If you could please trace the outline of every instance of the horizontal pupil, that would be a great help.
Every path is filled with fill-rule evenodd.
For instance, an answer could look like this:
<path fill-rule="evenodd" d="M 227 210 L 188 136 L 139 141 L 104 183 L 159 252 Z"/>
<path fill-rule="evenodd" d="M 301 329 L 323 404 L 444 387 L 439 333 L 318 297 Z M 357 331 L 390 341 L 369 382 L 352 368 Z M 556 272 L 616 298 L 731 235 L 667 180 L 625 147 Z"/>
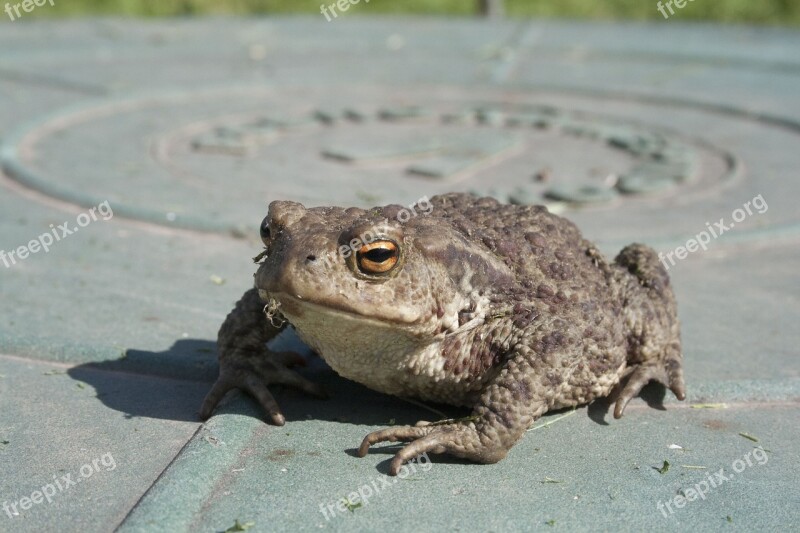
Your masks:
<path fill-rule="evenodd" d="M 390 249 L 382 248 L 378 248 L 376 249 L 370 250 L 364 253 L 364 257 L 371 261 L 378 263 L 381 263 L 391 258 L 395 255 L 395 251 Z"/>

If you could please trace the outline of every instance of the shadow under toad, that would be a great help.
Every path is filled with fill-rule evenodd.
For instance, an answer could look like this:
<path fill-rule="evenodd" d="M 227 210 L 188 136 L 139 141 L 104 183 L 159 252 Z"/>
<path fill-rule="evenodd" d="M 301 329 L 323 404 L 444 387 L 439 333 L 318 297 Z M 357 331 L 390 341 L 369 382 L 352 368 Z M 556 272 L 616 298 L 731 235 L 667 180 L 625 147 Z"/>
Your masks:
<path fill-rule="evenodd" d="M 130 349 L 119 359 L 84 364 L 70 369 L 68 373 L 72 378 L 90 385 L 95 389 L 97 398 L 106 406 L 122 413 L 127 418 L 139 417 L 191 422 L 199 422 L 198 411 L 203 399 L 218 376 L 216 345 L 214 341 L 198 339 L 179 339 L 168 350 L 160 352 Z M 376 392 L 339 376 L 320 358 L 305 348 L 300 354 L 307 356 L 307 365 L 297 371 L 325 388 L 330 397 L 326 400 L 312 398 L 295 389 L 278 385 L 269 386 L 288 422 L 313 419 L 358 425 L 386 427 L 398 425 L 412 425 L 421 420 L 435 421 L 445 418 L 460 418 L 469 415 L 470 410 L 446 405 L 414 402 Z M 248 395 L 233 391 L 220 403 L 215 414 L 241 414 L 266 420 L 258 405 Z M 607 399 L 598 399 L 587 408 L 588 417 L 599 425 L 610 425 L 605 420 L 614 402 Z M 652 383 L 643 389 L 640 396 L 651 407 L 662 410 L 666 389 L 658 384 Z M 386 474 L 392 457 L 404 444 L 386 444 L 371 449 L 370 454 L 385 454 L 390 456 L 377 467 Z M 449 455 L 439 455 L 436 463 L 463 464 L 469 462 Z M 536 424 L 546 423 L 548 419 L 564 413 L 566 409 L 549 413 Z M 345 450 L 349 455 L 355 455 L 357 449 Z M 284 346 L 272 349 L 288 349 Z"/>
<path fill-rule="evenodd" d="M 159 352 L 128 348 L 120 359 L 88 363 L 71 368 L 67 373 L 74 379 L 92 386 L 96 392 L 96 397 L 108 407 L 124 414 L 126 418 L 140 417 L 193 422 L 200 421 L 198 412 L 202 402 L 218 375 L 216 344 L 212 341 L 199 339 L 179 339 L 167 350 Z M 402 399 L 377 392 L 339 376 L 320 358 L 305 348 L 301 353 L 306 359 L 306 366 L 294 369 L 313 382 L 321 384 L 329 394 L 329 398 L 324 400 L 313 398 L 296 389 L 280 385 L 270 385 L 270 389 L 288 422 L 311 419 L 370 426 L 383 426 L 413 424 L 420 420 L 434 420 L 468 415 L 468 410 L 445 405 L 431 404 L 426 408 Z M 246 393 L 230 392 L 217 408 L 215 414 L 245 414 L 266 420 L 258 405 Z"/>

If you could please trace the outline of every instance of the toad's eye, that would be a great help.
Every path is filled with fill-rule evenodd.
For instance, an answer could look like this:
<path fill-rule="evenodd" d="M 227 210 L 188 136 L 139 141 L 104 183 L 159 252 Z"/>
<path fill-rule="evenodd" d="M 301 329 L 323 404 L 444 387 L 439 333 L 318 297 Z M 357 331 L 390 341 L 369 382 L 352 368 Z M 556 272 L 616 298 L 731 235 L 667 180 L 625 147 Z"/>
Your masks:
<path fill-rule="evenodd" d="M 399 256 L 399 250 L 397 244 L 392 241 L 386 240 L 382 240 L 363 245 L 356 253 L 356 261 L 359 269 L 366 274 L 383 274 L 388 272 L 397 264 Z"/>
<path fill-rule="evenodd" d="M 271 234 L 269 226 L 270 221 L 269 217 L 265 217 L 262 222 L 260 228 L 260 235 L 262 240 L 265 245 L 268 245 L 271 238 Z"/>

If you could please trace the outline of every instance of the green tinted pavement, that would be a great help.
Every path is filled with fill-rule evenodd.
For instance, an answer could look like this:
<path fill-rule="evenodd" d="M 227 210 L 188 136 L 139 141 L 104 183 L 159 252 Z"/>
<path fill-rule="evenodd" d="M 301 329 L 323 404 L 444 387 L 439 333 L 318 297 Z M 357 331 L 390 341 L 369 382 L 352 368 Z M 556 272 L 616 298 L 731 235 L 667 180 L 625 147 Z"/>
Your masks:
<path fill-rule="evenodd" d="M 661 23 L 632 24 L 382 18 L 303 18 L 106 21 L 0 22 L 0 251 L 0 419 L 0 531 L 222 531 L 239 521 L 255 531 L 340 530 L 502 531 L 677 530 L 792 530 L 799 520 L 798 463 L 800 210 L 796 169 L 800 167 L 800 34 L 791 31 Z M 400 479 L 385 477 L 395 446 L 377 447 L 363 460 L 354 453 L 365 433 L 385 426 L 439 417 L 426 407 L 379 394 L 338 377 L 315 357 L 304 372 L 330 389 L 333 398 L 323 402 L 280 387 L 273 391 L 288 420 L 284 427 L 267 426 L 251 400 L 233 394 L 206 425 L 196 419 L 200 401 L 216 376 L 215 335 L 221 321 L 252 279 L 258 224 L 273 199 L 291 199 L 311 205 L 409 204 L 424 196 L 452 190 L 473 191 L 520 203 L 543 203 L 571 218 L 610 255 L 630 241 L 647 242 L 669 256 L 682 321 L 688 401 L 680 403 L 653 386 L 616 422 L 601 404 L 546 416 L 498 465 L 483 466 L 435 455 Z M 290 332 L 274 342 L 308 352 Z"/>

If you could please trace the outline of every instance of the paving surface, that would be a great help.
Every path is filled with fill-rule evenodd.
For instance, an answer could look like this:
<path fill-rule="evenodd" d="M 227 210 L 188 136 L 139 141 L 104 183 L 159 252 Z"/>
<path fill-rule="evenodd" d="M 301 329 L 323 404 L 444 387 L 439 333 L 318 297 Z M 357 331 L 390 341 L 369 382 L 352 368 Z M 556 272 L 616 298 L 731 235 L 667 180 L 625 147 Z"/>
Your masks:
<path fill-rule="evenodd" d="M 237 520 L 257 531 L 349 530 L 494 531 L 537 530 L 795 530 L 800 519 L 799 436 L 800 200 L 800 34 L 784 30 L 682 25 L 677 21 L 646 25 L 344 17 L 328 24 L 320 17 L 143 22 L 110 20 L 0 23 L 0 251 L 0 344 L 0 531 L 223 531 Z M 614 422 L 603 403 L 546 416 L 499 465 L 479 466 L 437 455 L 401 479 L 384 477 L 395 447 L 377 448 L 366 459 L 355 458 L 354 447 L 372 429 L 460 411 L 442 406 L 420 406 L 376 393 L 340 378 L 313 357 L 306 372 L 334 393 L 330 401 L 315 401 L 287 388 L 274 390 L 288 420 L 283 428 L 267 425 L 250 399 L 233 394 L 207 424 L 198 423 L 196 411 L 217 372 L 214 342 L 218 325 L 250 282 L 259 245 L 255 230 L 272 199 L 291 199 L 314 205 L 404 203 L 449 190 L 474 191 L 518 203 L 544 203 L 571 218 L 610 255 L 630 241 L 645 241 L 669 255 L 682 318 L 688 399 L 680 404 L 654 386 L 631 404 L 626 418 Z M 8 255 L 44 233 L 50 251 Z M 677 248 L 712 232 L 704 249 L 688 253 Z M 351 496 L 367 486 L 374 494 L 363 503 Z M 290 332 L 274 342 L 301 349 Z M 346 496 L 355 504 L 342 512 L 336 503 Z"/>

